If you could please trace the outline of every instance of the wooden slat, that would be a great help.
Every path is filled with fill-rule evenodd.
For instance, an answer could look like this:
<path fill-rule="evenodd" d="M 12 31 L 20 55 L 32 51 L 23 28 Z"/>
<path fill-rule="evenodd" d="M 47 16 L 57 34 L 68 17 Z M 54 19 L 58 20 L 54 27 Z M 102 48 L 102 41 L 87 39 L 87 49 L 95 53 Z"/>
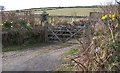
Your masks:
<path fill-rule="evenodd" d="M 84 28 L 80 29 L 75 33 L 73 34 L 67 39 L 65 40 L 67 41 L 71 38 L 77 34 L 79 33 L 77 32 L 81 32 L 79 31 L 84 30 L 82 29 Z"/>
<path fill-rule="evenodd" d="M 48 16 L 50 17 L 54 17 L 65 18 L 87 18 L 87 16 L 64 16 L 54 15 L 56 16 L 52 15 L 54 16 Z"/>
<path fill-rule="evenodd" d="M 54 34 L 56 38 L 61 42 L 63 41 L 51 30 L 52 29 L 48 27 L 48 28 L 53 34 L 53 36 Z"/>
<path fill-rule="evenodd" d="M 53 15 L 55 16 L 50 16 L 48 17 L 52 17 L 65 18 L 87 18 L 89 16 L 63 16 Z M 34 14 L 34 15 L 36 18 L 41 17 L 41 14 Z"/>
<path fill-rule="evenodd" d="M 72 34 L 55 34 L 58 36 L 62 35 L 63 36 L 70 36 Z M 54 34 L 50 34 L 48 35 L 52 35 Z"/>

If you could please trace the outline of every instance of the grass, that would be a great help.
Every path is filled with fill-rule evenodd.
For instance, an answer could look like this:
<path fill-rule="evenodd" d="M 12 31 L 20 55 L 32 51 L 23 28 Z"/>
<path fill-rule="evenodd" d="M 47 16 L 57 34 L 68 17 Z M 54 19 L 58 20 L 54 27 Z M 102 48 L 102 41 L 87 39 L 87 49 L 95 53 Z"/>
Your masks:
<path fill-rule="evenodd" d="M 66 57 L 64 58 L 65 62 L 65 63 L 62 64 L 55 69 L 58 71 L 73 71 L 74 65 L 70 60 L 72 60 L 69 58 L 71 58 L 77 54 L 79 53 L 79 48 L 72 48 L 72 49 L 64 53 L 63 52 L 63 57 Z"/>
<path fill-rule="evenodd" d="M 53 42 L 43 43 L 34 42 L 30 43 L 26 43 L 21 45 L 10 46 L 3 48 L 2 49 L 3 52 L 15 51 L 19 51 L 23 50 L 30 49 L 38 47 L 46 46 L 53 45 L 57 45 L 56 48 L 62 48 L 65 47 L 70 46 L 70 44 L 64 43 L 57 43 Z M 57 47 L 57 46 L 58 46 L 59 47 Z"/>
<path fill-rule="evenodd" d="M 51 10 L 47 10 L 47 13 L 49 13 L 49 15 L 62 15 L 65 16 L 63 15 L 70 16 L 89 16 L 90 11 L 91 12 L 98 11 L 100 10 L 97 8 L 62 8 L 64 9 L 59 9 Z M 34 11 L 34 13 L 42 13 L 42 11 Z"/>
<path fill-rule="evenodd" d="M 79 52 L 79 48 L 74 48 L 64 53 L 65 56 L 69 55 L 73 55 L 78 53 Z"/>
<path fill-rule="evenodd" d="M 58 68 L 56 69 L 56 71 L 71 71 L 73 73 L 72 71 L 74 66 L 74 65 L 70 65 L 70 64 L 64 64 L 64 65 L 59 66 Z M 68 73 L 68 72 L 65 72 Z M 70 73 L 70 72 L 69 73 Z"/>
<path fill-rule="evenodd" d="M 44 44 L 41 43 L 41 44 L 36 43 L 38 44 L 26 44 L 14 46 L 11 46 L 3 48 L 2 49 L 3 52 L 14 51 L 18 51 L 27 49 L 35 47 L 38 47 Z"/>

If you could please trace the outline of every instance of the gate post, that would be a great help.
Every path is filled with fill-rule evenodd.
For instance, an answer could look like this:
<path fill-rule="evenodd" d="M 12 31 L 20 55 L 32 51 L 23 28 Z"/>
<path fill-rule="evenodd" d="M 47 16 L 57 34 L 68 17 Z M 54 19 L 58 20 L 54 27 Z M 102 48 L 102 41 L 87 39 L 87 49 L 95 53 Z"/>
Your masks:
<path fill-rule="evenodd" d="M 48 17 L 49 13 L 48 15 L 45 11 L 42 13 L 42 20 L 44 29 L 45 41 L 46 42 L 48 42 Z"/>
<path fill-rule="evenodd" d="M 45 42 L 48 42 L 48 21 L 47 21 L 44 23 L 45 27 L 44 25 L 45 35 Z"/>
<path fill-rule="evenodd" d="M 2 72 L 2 10 L 4 10 L 4 6 L 0 6 L 0 72 Z"/>

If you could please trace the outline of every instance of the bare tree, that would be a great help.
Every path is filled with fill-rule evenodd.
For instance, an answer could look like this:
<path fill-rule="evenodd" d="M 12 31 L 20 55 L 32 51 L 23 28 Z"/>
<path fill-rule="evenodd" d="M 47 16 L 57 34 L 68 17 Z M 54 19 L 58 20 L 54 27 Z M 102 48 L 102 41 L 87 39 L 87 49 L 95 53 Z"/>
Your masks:
<path fill-rule="evenodd" d="M 119 4 L 120 4 L 120 1 L 114 0 Z"/>
<path fill-rule="evenodd" d="M 5 7 L 4 6 L 0 6 L 0 9 L 1 11 L 5 9 Z"/>

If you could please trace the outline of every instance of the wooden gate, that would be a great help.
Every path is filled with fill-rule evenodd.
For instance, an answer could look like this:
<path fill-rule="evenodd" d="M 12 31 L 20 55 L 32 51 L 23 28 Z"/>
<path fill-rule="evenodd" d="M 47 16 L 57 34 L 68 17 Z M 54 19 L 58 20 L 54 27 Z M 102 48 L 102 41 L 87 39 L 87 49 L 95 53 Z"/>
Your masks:
<path fill-rule="evenodd" d="M 59 25 L 53 26 L 46 21 L 44 22 L 45 26 L 44 25 L 45 29 L 45 38 L 46 42 L 49 41 L 55 41 L 64 42 L 69 40 L 73 38 L 80 38 L 81 35 L 85 26 L 85 23 L 82 23 L 78 25 L 76 25 L 73 23 L 65 25 Z"/>

